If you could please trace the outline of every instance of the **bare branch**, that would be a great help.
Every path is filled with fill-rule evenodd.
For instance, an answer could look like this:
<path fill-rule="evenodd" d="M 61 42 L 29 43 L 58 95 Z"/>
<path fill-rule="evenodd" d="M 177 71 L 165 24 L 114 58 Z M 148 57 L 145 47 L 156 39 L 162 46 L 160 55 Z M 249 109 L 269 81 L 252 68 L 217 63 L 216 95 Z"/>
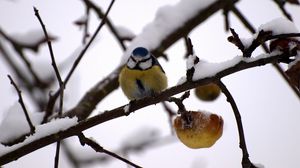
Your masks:
<path fill-rule="evenodd" d="M 24 83 L 25 85 L 28 89 L 29 90 L 33 90 L 32 85 L 28 78 L 27 79 L 24 73 L 12 59 L 12 55 L 9 55 L 9 54 L 5 48 L 0 41 L 0 52 L 1 52 L 3 57 L 7 62 L 10 66 L 14 72 L 21 81 L 23 81 L 23 85 Z"/>
<path fill-rule="evenodd" d="M 40 23 L 44 33 L 45 37 L 47 41 L 48 46 L 51 58 L 52 63 L 51 63 L 58 81 L 59 85 L 60 101 L 59 106 L 58 115 L 61 116 L 63 108 L 63 103 L 64 91 L 65 87 L 64 83 L 61 78 L 61 76 L 58 69 L 55 59 L 53 51 L 51 42 L 48 35 L 46 28 L 41 18 L 37 9 L 37 8 L 34 7 L 35 16 L 37 17 Z M 59 156 L 60 150 L 60 141 L 58 141 L 57 144 L 56 148 L 56 152 L 54 162 L 54 168 L 58 168 L 59 163 L 59 159 L 60 155 Z M 45 116 L 47 116 L 46 114 Z"/>
<path fill-rule="evenodd" d="M 185 37 L 184 38 L 185 42 L 186 50 L 187 51 L 185 57 L 186 59 L 189 55 L 193 55 L 194 53 L 193 47 L 191 39 L 187 36 Z"/>
<path fill-rule="evenodd" d="M 106 22 L 106 18 L 111 8 L 115 1 L 116 0 L 112 0 L 104 16 L 104 17 L 97 28 L 95 32 L 89 41 L 86 45 L 84 49 L 82 50 L 77 58 L 74 63 L 70 71 L 67 75 L 67 76 L 64 81 L 64 84 L 65 86 L 74 72 L 76 68 L 79 64 L 84 55 L 91 44 L 97 35 L 98 34 L 105 23 Z M 56 100 L 58 96 L 59 95 L 60 89 L 52 96 L 51 96 L 46 109 L 47 118 L 52 114 L 52 110 Z M 44 122 L 46 121 L 45 119 Z"/>
<path fill-rule="evenodd" d="M 19 100 L 18 100 L 22 108 L 25 115 L 26 119 L 31 131 L 31 135 L 32 134 L 35 132 L 35 128 L 31 121 L 25 105 L 22 97 L 21 91 L 16 84 L 10 75 L 8 75 L 8 77 L 10 80 L 12 85 L 13 85 L 17 92 L 19 97 Z"/>
<path fill-rule="evenodd" d="M 227 98 L 227 101 L 230 103 L 233 110 L 237 125 L 239 134 L 240 146 L 240 147 L 242 150 L 243 156 L 242 160 L 242 164 L 243 168 L 257 168 L 251 162 L 249 158 L 249 155 L 247 149 L 246 142 L 244 134 L 242 122 L 240 113 L 234 99 L 229 91 L 226 87 L 221 80 L 217 83 L 220 88 Z"/>
<path fill-rule="evenodd" d="M 232 0 L 225 0 L 224 3 L 223 11 L 225 26 L 225 31 L 228 31 L 230 27 L 229 15 L 228 15 L 230 10 L 232 9 L 233 4 L 234 4 Z"/>
<path fill-rule="evenodd" d="M 290 80 L 288 76 L 287 75 L 280 66 L 280 65 L 275 63 L 273 64 L 276 69 L 287 82 L 288 83 L 290 87 L 294 92 L 298 98 L 299 100 L 300 98 L 300 92 L 298 88 L 294 85 L 293 84 Z"/>
<path fill-rule="evenodd" d="M 231 10 L 240 20 L 250 32 L 254 34 L 255 33 L 255 29 L 254 28 L 251 24 L 243 15 L 237 8 L 233 5 Z M 294 92 L 298 97 L 300 100 L 300 94 L 299 90 L 295 88 L 282 69 L 277 63 L 272 63 L 275 68 L 279 73 L 282 77 L 288 84 Z M 300 34 L 298 33 L 288 33 L 290 34 L 285 34 L 273 35 L 265 39 L 266 41 L 268 40 L 284 38 L 299 37 Z M 265 52 L 269 53 L 269 50 L 265 43 L 262 43 L 262 46 L 265 51 Z M 272 50 L 271 46 L 270 49 L 271 50 Z M 277 0 L 273 0 L 275 1 Z"/>
<path fill-rule="evenodd" d="M 35 41 L 35 43 L 31 42 L 30 43 L 26 43 L 22 41 L 18 41 L 8 35 L 0 28 L 0 35 L 2 35 L 5 39 L 11 43 L 16 50 L 16 51 L 20 49 L 20 50 L 27 49 L 31 50 L 35 52 L 37 52 L 39 50 L 40 46 L 46 42 L 46 40 L 45 38 L 41 38 L 41 39 Z M 52 41 L 54 41 L 58 38 L 52 35 L 49 35 L 49 39 Z"/>
<path fill-rule="evenodd" d="M 90 8 L 88 7 L 86 7 L 85 16 L 86 16 L 86 20 L 84 25 L 83 38 L 83 42 L 82 40 L 83 44 L 86 44 L 86 42 L 89 36 L 88 27 L 89 29 L 89 18 L 90 14 L 89 16 L 90 12 Z"/>
<path fill-rule="evenodd" d="M 232 11 L 244 25 L 253 35 L 256 31 L 255 29 L 247 19 L 239 10 L 239 9 L 236 8 L 236 6 L 232 5 L 232 9 L 231 9 Z M 262 47 L 265 51 L 265 52 L 269 53 L 268 46 L 267 48 L 266 44 L 262 43 Z"/>
<path fill-rule="evenodd" d="M 172 134 L 174 133 L 173 130 L 173 126 L 172 119 L 176 114 L 176 112 L 175 112 L 168 106 L 166 102 L 162 102 L 163 107 L 165 110 L 168 116 L 170 129 Z"/>
<path fill-rule="evenodd" d="M 35 84 L 35 86 L 43 89 L 49 86 L 48 84 L 41 79 L 40 78 L 37 74 L 32 67 L 31 63 L 26 56 L 24 52 L 24 49 L 29 47 L 32 48 L 32 47 L 36 48 L 40 47 L 38 46 L 44 42 L 42 41 L 39 45 L 39 43 L 32 46 L 30 46 L 27 44 L 22 44 L 16 41 L 13 38 L 9 37 L 0 27 L 0 35 L 2 35 L 13 47 L 20 57 L 21 59 L 24 63 L 26 67 L 32 76 L 34 80 Z M 50 39 L 53 40 L 53 38 Z"/>
<path fill-rule="evenodd" d="M 233 5 L 231 9 L 231 10 L 244 25 L 250 32 L 254 34 L 256 30 L 255 29 L 248 20 L 240 11 L 239 9 L 238 9 Z"/>
<path fill-rule="evenodd" d="M 187 111 L 183 103 L 184 100 L 190 96 L 190 91 L 186 91 L 180 98 L 171 97 L 167 100 L 170 102 L 174 102 L 178 107 L 178 114 L 180 114 L 182 118 L 185 122 L 184 121 L 185 125 L 184 123 L 185 126 L 190 128 L 192 125 L 192 120 L 190 111 Z"/>
<path fill-rule="evenodd" d="M 243 52 L 244 52 L 245 48 L 242 42 L 241 43 L 241 39 L 240 39 L 238 34 L 237 34 L 233 28 L 230 28 L 230 30 L 233 36 L 228 37 L 228 41 L 234 44 Z"/>
<path fill-rule="evenodd" d="M 190 96 L 190 92 L 188 91 L 187 91 L 179 98 L 171 97 L 167 100 L 170 102 L 174 102 L 178 107 L 178 113 L 180 113 L 184 111 L 186 111 L 186 109 L 183 103 L 184 100 Z"/>
<path fill-rule="evenodd" d="M 52 47 L 51 41 L 50 40 L 45 26 L 39 14 L 38 9 L 34 7 L 35 16 L 37 17 L 40 23 L 44 33 L 45 37 L 47 41 L 48 47 L 50 54 L 52 63 L 51 63 L 58 81 L 60 89 L 60 102 L 59 110 L 58 112 L 60 116 L 62 112 L 64 89 L 64 83 L 61 78 L 61 76 L 58 69 L 55 59 L 54 54 Z"/>
<path fill-rule="evenodd" d="M 60 154 L 60 141 L 57 141 L 56 150 L 54 162 L 54 168 L 58 168 L 59 163 L 59 159 L 60 155 L 59 152 Z"/>
<path fill-rule="evenodd" d="M 285 6 L 284 6 L 286 2 L 281 0 L 273 0 L 275 4 L 277 4 L 279 8 L 286 18 L 287 18 L 292 21 L 293 20 L 291 16 L 287 11 L 285 8 Z"/>
<path fill-rule="evenodd" d="M 112 152 L 105 149 L 97 143 L 94 141 L 90 139 L 85 137 L 83 133 L 81 133 L 78 135 L 81 145 L 85 146 L 84 145 L 86 144 L 96 151 L 96 152 L 103 153 L 104 153 L 111 156 L 116 158 L 136 168 L 141 168 L 141 167 L 124 158 L 120 156 L 115 153 Z"/>
<path fill-rule="evenodd" d="M 95 4 L 92 1 L 88 0 L 82 0 L 87 7 L 88 8 L 93 9 L 100 19 L 101 17 L 102 21 L 104 18 L 106 21 L 106 25 L 107 25 L 109 29 L 115 37 L 123 50 L 127 49 L 126 48 L 125 43 L 124 45 L 124 40 L 128 40 L 126 39 L 122 39 L 118 33 L 115 27 L 109 18 L 103 14 L 102 10 Z"/>

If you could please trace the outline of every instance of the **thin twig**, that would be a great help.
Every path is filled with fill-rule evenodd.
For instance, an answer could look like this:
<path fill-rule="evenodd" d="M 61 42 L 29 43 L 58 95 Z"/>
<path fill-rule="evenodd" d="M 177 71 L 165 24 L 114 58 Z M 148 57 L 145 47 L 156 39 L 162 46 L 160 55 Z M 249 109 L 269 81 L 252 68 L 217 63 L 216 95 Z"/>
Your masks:
<path fill-rule="evenodd" d="M 240 10 L 233 5 L 231 9 L 231 10 L 236 16 L 244 25 L 250 32 L 254 34 L 256 30 L 255 29 L 250 23 L 246 17 L 240 12 Z"/>
<path fill-rule="evenodd" d="M 243 15 L 233 4 L 232 9 L 233 13 L 235 14 L 246 27 L 250 32 L 254 34 L 255 33 L 255 29 L 254 28 L 251 24 Z M 278 64 L 279 63 L 272 63 L 275 68 L 279 73 L 282 77 L 288 84 L 294 92 L 298 97 L 300 100 L 300 91 L 293 86 L 293 85 L 287 77 L 283 70 Z M 282 34 L 274 35 L 266 37 L 265 41 L 270 40 L 282 38 L 289 38 L 296 37 L 300 37 L 300 33 L 289 33 L 287 34 Z M 265 52 L 269 53 L 269 49 L 267 47 L 265 43 L 262 43 L 262 46 Z"/>
<path fill-rule="evenodd" d="M 71 146 L 68 145 L 70 144 L 66 142 L 68 141 L 59 141 L 61 142 L 61 146 L 63 150 L 62 150 L 66 156 L 67 160 L 68 158 L 69 163 L 71 163 L 71 167 L 76 168 L 80 168 L 80 164 L 85 161 L 83 161 L 76 158 L 77 153 L 76 153 L 71 150 Z"/>
<path fill-rule="evenodd" d="M 241 10 L 237 9 L 234 5 L 232 5 L 232 9 L 231 10 L 238 18 L 251 33 L 253 34 L 257 31 L 255 29 L 247 19 L 240 11 Z M 263 44 L 261 45 L 265 52 L 269 53 L 268 47 L 267 47 L 265 43 L 261 43 Z"/>
<path fill-rule="evenodd" d="M 74 62 L 71 68 L 71 69 L 67 75 L 67 76 L 64 81 L 64 85 L 66 85 L 68 82 L 70 78 L 74 72 L 76 68 L 79 64 L 84 55 L 91 44 L 94 40 L 101 29 L 105 23 L 106 22 L 106 18 L 109 12 L 115 1 L 116 0 L 112 0 L 104 16 L 104 17 L 101 22 L 97 28 L 95 32 L 84 48 L 80 53 L 76 60 Z M 59 94 L 60 88 L 59 90 L 55 92 L 55 94 L 51 96 L 47 106 L 46 111 L 47 117 L 48 117 L 52 114 L 52 110 L 56 100 Z M 45 119 L 44 122 L 46 121 Z"/>
<path fill-rule="evenodd" d="M 189 55 L 193 55 L 194 53 L 193 47 L 191 39 L 187 36 L 184 37 L 185 42 L 186 50 L 187 51 L 185 57 L 186 59 Z"/>
<path fill-rule="evenodd" d="M 165 110 L 168 116 L 170 129 L 172 134 L 174 134 L 173 129 L 172 119 L 176 114 L 167 104 L 166 102 L 162 102 L 163 107 Z"/>
<path fill-rule="evenodd" d="M 286 16 L 285 17 L 292 21 L 293 20 L 291 16 L 287 11 L 285 8 L 285 6 L 284 6 L 286 2 L 281 0 L 273 0 L 275 4 L 277 4 L 282 13 Z"/>
<path fill-rule="evenodd" d="M 31 63 L 25 55 L 24 50 L 25 49 L 30 47 L 25 44 L 22 44 L 16 41 L 13 38 L 9 37 L 0 27 L 0 35 L 2 35 L 13 47 L 16 52 L 17 52 L 21 59 L 24 63 L 26 67 L 32 76 L 34 80 L 35 84 L 35 86 L 43 89 L 47 88 L 49 85 L 41 79 L 38 75 L 34 70 L 32 67 Z M 39 43 L 35 45 L 37 46 L 31 46 L 38 48 L 39 44 Z"/>
<path fill-rule="evenodd" d="M 228 41 L 236 45 L 238 48 L 239 49 L 243 52 L 244 52 L 245 48 L 245 47 L 238 35 L 233 28 L 230 28 L 230 33 L 231 31 L 232 36 L 228 37 Z"/>
<path fill-rule="evenodd" d="M 41 110 L 44 108 L 44 104 L 45 104 L 44 100 L 37 97 L 36 94 L 32 94 L 35 93 L 36 93 L 37 89 L 36 90 L 36 85 L 32 83 L 32 81 L 28 79 L 24 72 L 13 60 L 11 55 L 7 51 L 4 47 L 0 41 L 0 55 L 1 53 L 4 59 L 11 68 L 14 73 L 16 74 L 17 78 L 22 84 L 23 87 L 27 89 L 27 90 L 30 94 L 29 95 L 32 100 Z M 44 90 L 40 90 L 42 94 Z M 49 83 L 51 83 L 50 81 Z"/>
<path fill-rule="evenodd" d="M 85 17 L 86 17 L 83 27 L 84 25 L 83 36 L 82 43 L 85 44 L 86 44 L 86 42 L 89 36 L 88 30 L 89 28 L 89 21 L 90 7 L 88 6 L 86 6 Z"/>
<path fill-rule="evenodd" d="M 52 63 L 51 63 L 54 70 L 59 84 L 60 102 L 59 108 L 58 112 L 60 116 L 62 114 L 63 104 L 64 86 L 65 88 L 64 82 L 63 82 L 60 74 L 55 60 L 54 53 L 52 47 L 51 41 L 50 40 L 45 26 L 39 14 L 38 9 L 34 7 L 35 16 L 38 18 L 39 22 L 40 23 L 44 33 L 45 37 L 47 41 L 48 47 L 50 54 Z"/>
<path fill-rule="evenodd" d="M 47 39 L 42 38 L 38 40 L 34 41 L 35 43 L 32 42 L 28 43 L 27 43 L 23 41 L 18 41 L 8 35 L 0 28 L 0 35 L 1 35 L 8 41 L 14 46 L 12 47 L 18 48 L 31 50 L 35 52 L 37 52 L 38 51 L 40 46 L 47 41 L 45 40 Z M 50 35 L 50 37 L 49 37 L 51 41 L 53 41 L 57 39 L 55 36 Z"/>
<path fill-rule="evenodd" d="M 190 91 L 186 91 L 180 98 L 172 97 L 171 97 L 167 100 L 170 102 L 174 102 L 178 107 L 178 112 L 180 113 L 182 111 L 186 111 L 186 109 L 183 103 L 184 100 L 190 96 Z"/>
<path fill-rule="evenodd" d="M 39 14 L 38 8 L 34 7 L 35 16 L 37 17 L 39 22 L 41 26 L 47 41 L 48 46 L 52 62 L 52 65 L 54 69 L 56 76 L 60 84 L 62 83 L 62 81 L 58 68 L 57 68 L 54 55 L 51 42 L 48 35 L 46 28 Z"/>
<path fill-rule="evenodd" d="M 229 91 L 223 83 L 222 81 L 218 81 L 217 83 L 220 88 L 227 98 L 227 101 L 230 103 L 233 110 L 237 125 L 239 134 L 240 146 L 240 147 L 242 150 L 243 156 L 242 160 L 242 164 L 243 168 L 255 168 L 255 167 L 251 162 L 249 158 L 249 155 L 247 149 L 246 142 L 244 134 L 242 122 L 240 113 L 234 99 Z"/>
<path fill-rule="evenodd" d="M 194 54 L 193 45 L 191 40 L 190 38 L 186 36 L 185 38 L 186 48 L 186 58 L 188 58 L 190 56 L 195 56 L 193 61 L 193 65 L 197 65 L 196 64 L 201 60 L 196 56 Z M 190 67 L 192 68 L 187 69 L 186 74 L 187 79 L 188 81 L 192 81 L 192 79 L 194 75 L 195 70 L 194 66 Z"/>
<path fill-rule="evenodd" d="M 182 118 L 185 122 L 184 126 L 189 127 L 189 129 L 192 125 L 192 120 L 190 111 L 187 111 L 183 103 L 183 101 L 189 97 L 190 95 L 190 91 L 186 91 L 180 98 L 172 97 L 171 97 L 167 100 L 170 102 L 174 102 L 178 107 L 178 114 L 180 114 Z"/>
<path fill-rule="evenodd" d="M 32 87 L 32 85 L 30 81 L 24 73 L 19 67 L 12 59 L 12 55 L 10 55 L 6 48 L 2 45 L 1 40 L 0 43 L 0 52 L 3 57 L 7 62 L 13 70 L 14 72 L 17 76 L 19 80 L 23 81 L 23 85 L 25 85 L 28 89 L 30 92 L 33 88 Z"/>
<path fill-rule="evenodd" d="M 225 25 L 225 31 L 228 31 L 230 27 L 229 15 L 228 15 L 231 8 L 232 10 L 233 2 L 232 0 L 226 0 L 222 3 L 224 3 L 223 10 L 224 19 Z"/>
<path fill-rule="evenodd" d="M 299 100 L 300 98 L 300 92 L 298 88 L 297 90 L 297 87 L 291 83 L 289 78 L 280 66 L 279 64 L 275 63 L 273 63 L 273 65 L 275 68 L 281 75 L 287 82 L 288 80 L 287 84 L 288 83 L 290 87 L 294 92 L 298 98 Z"/>
<path fill-rule="evenodd" d="M 58 168 L 59 162 L 59 160 L 60 156 L 59 158 L 60 154 L 60 141 L 57 141 L 56 150 L 56 152 L 54 162 L 54 168 Z"/>
<path fill-rule="evenodd" d="M 125 45 L 124 40 L 129 40 L 127 39 L 123 39 L 119 34 L 117 30 L 109 18 L 103 14 L 102 10 L 96 5 L 92 1 L 88 0 L 82 0 L 88 8 L 93 9 L 95 11 L 99 18 L 107 20 L 106 21 L 106 25 L 107 25 L 109 29 L 112 33 L 119 43 L 121 47 L 124 51 L 126 50 L 126 46 Z"/>
<path fill-rule="evenodd" d="M 82 133 L 78 135 L 81 145 L 85 146 L 84 145 L 86 144 L 96 151 L 96 152 L 103 153 L 107 154 L 120 160 L 136 168 L 141 168 L 141 166 L 139 166 L 124 158 L 120 156 L 115 153 L 112 152 L 105 149 L 96 142 L 90 139 L 85 137 L 83 133 Z"/>
<path fill-rule="evenodd" d="M 64 90 L 65 89 L 64 86 L 65 86 L 63 80 L 62 82 L 61 76 L 58 69 L 55 59 L 54 54 L 52 47 L 51 41 L 50 40 L 45 26 L 41 18 L 37 9 L 37 8 L 34 7 L 35 16 L 37 17 L 40 23 L 44 33 L 45 37 L 47 41 L 48 47 L 50 54 L 52 63 L 51 63 L 53 68 L 55 72 L 55 74 L 59 84 L 60 101 L 59 106 L 58 115 L 61 116 L 63 108 L 63 104 Z M 57 141 L 56 151 L 55 155 L 54 164 L 54 168 L 58 168 L 60 155 L 60 141 Z"/>
<path fill-rule="evenodd" d="M 15 88 L 18 94 L 19 98 L 18 102 L 19 102 L 22 108 L 25 115 L 27 121 L 29 125 L 31 132 L 32 133 L 36 132 L 35 131 L 35 128 L 31 121 L 28 113 L 23 100 L 22 96 L 21 91 L 16 84 L 10 75 L 7 75 L 10 80 L 11 83 Z"/>

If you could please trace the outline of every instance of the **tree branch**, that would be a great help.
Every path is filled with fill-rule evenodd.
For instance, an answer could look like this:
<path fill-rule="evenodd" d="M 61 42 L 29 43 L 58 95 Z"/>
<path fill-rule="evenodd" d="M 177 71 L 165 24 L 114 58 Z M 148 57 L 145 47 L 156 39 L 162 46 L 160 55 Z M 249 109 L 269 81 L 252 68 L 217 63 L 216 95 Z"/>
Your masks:
<path fill-rule="evenodd" d="M 103 153 L 104 153 L 120 160 L 136 168 L 141 168 L 141 167 L 124 158 L 120 156 L 115 153 L 112 152 L 105 149 L 97 143 L 94 141 L 90 139 L 85 137 L 83 133 L 81 133 L 78 135 L 81 145 L 85 146 L 84 145 L 86 144 L 96 151 L 96 152 Z"/>
<path fill-rule="evenodd" d="M 12 38 L 10 37 L 0 28 L 0 35 L 2 35 L 13 47 L 16 52 L 17 52 L 21 59 L 24 63 L 26 67 L 31 75 L 34 81 L 35 85 L 35 87 L 38 87 L 44 89 L 48 87 L 48 82 L 43 81 L 37 74 L 32 67 L 31 63 L 27 58 L 24 53 L 24 48 L 30 48 L 28 49 L 35 48 L 36 48 L 36 51 L 39 46 L 39 45 L 43 43 L 43 41 L 40 41 L 42 42 L 35 45 L 31 46 L 27 44 L 22 44 L 18 42 Z M 52 41 L 55 38 L 51 38 Z"/>
<path fill-rule="evenodd" d="M 114 90 L 118 88 L 119 85 L 118 80 L 118 75 L 123 65 L 118 67 L 107 76 L 88 91 L 75 107 L 68 112 L 67 116 L 77 116 L 80 121 L 88 117 L 95 108 L 98 103 L 109 94 Z M 155 56 L 157 53 L 161 53 L 173 44 L 178 40 L 185 36 L 193 29 L 198 25 L 202 23 L 210 16 L 214 13 L 223 8 L 223 1 L 219 0 L 211 5 L 204 9 L 199 11 L 195 16 L 186 21 L 186 23 L 181 27 L 175 30 L 169 34 L 166 38 L 162 39 L 159 46 L 151 51 Z M 236 0 L 233 2 L 235 3 L 238 1 Z"/>
<path fill-rule="evenodd" d="M 242 150 L 243 156 L 242 160 L 242 164 L 243 168 L 256 168 L 251 162 L 249 158 L 248 150 L 247 149 L 246 142 L 243 129 L 242 121 L 240 113 L 234 99 L 231 94 L 227 88 L 223 83 L 220 79 L 217 83 L 220 88 L 227 98 L 227 101 L 230 103 L 233 110 L 237 125 L 238 129 L 240 143 L 240 147 Z"/>
<path fill-rule="evenodd" d="M 10 75 L 8 75 L 8 79 L 9 78 L 12 85 L 13 85 L 17 92 L 19 97 L 19 100 L 18 100 L 22 108 L 25 115 L 26 119 L 31 131 L 30 131 L 32 135 L 35 131 L 35 128 L 31 121 L 25 105 L 22 97 L 21 91 L 16 84 Z"/>
<path fill-rule="evenodd" d="M 286 16 L 285 17 L 292 21 L 293 20 L 291 16 L 287 11 L 287 9 L 286 11 L 284 6 L 286 2 L 281 0 L 273 0 L 275 4 L 277 4 L 282 13 Z"/>
<path fill-rule="evenodd" d="M 45 36 L 50 54 L 51 59 L 52 63 L 51 63 L 53 68 L 55 72 L 56 77 L 58 81 L 59 85 L 60 101 L 59 106 L 58 115 L 61 116 L 63 107 L 63 103 L 64 91 L 65 87 L 64 83 L 61 78 L 61 76 L 58 69 L 55 59 L 54 54 L 52 47 L 51 41 L 50 40 L 45 26 L 41 18 L 37 9 L 37 8 L 34 7 L 35 16 L 36 16 L 41 26 Z M 59 159 L 60 155 L 59 156 L 60 150 L 60 141 L 57 142 L 55 157 L 54 162 L 54 168 L 58 168 L 59 163 Z M 47 116 L 46 114 L 45 116 Z"/>
<path fill-rule="evenodd" d="M 170 129 L 172 134 L 173 134 L 173 127 L 172 118 L 176 115 L 176 111 L 175 113 L 171 108 L 171 107 L 168 106 L 166 102 L 162 102 L 163 107 L 165 110 L 168 116 Z"/>
<path fill-rule="evenodd" d="M 29 91 L 33 89 L 33 87 L 31 83 L 28 78 L 27 79 L 25 75 L 24 74 L 24 73 L 12 59 L 12 55 L 9 55 L 9 54 L 5 48 L 2 44 L 0 40 L 0 51 L 2 54 L 2 55 L 7 62 L 9 64 L 11 68 L 20 80 L 24 82 L 22 83 L 27 87 Z"/>
<path fill-rule="evenodd" d="M 124 39 L 121 38 L 112 22 L 111 21 L 108 17 L 105 17 L 105 15 L 99 7 L 91 1 L 89 0 L 82 0 L 84 4 L 85 4 L 87 8 L 89 8 L 93 9 L 96 14 L 97 14 L 99 18 L 103 20 L 105 18 L 106 20 L 106 24 L 111 32 L 117 40 L 123 50 L 126 50 L 126 47 L 124 43 Z"/>
<path fill-rule="evenodd" d="M 101 29 L 105 23 L 106 22 L 106 18 L 111 8 L 115 1 L 116 0 L 112 0 L 105 14 L 105 16 L 100 23 L 95 32 L 91 38 L 88 42 L 83 50 L 82 50 L 77 58 L 74 63 L 70 71 L 67 75 L 67 76 L 64 81 L 64 84 L 65 86 L 74 72 L 76 68 L 79 64 L 84 55 L 91 44 Z M 46 109 L 47 118 L 52 114 L 52 110 L 54 106 L 56 100 L 59 94 L 59 90 L 52 96 L 51 96 Z M 46 122 L 46 120 L 43 121 Z"/>
<path fill-rule="evenodd" d="M 233 4 L 231 11 L 236 15 L 249 31 L 253 34 L 255 33 L 255 29 L 254 28 L 251 24 L 243 15 Z M 273 65 L 278 72 L 291 88 L 298 97 L 300 100 L 300 93 L 298 89 L 293 86 L 293 85 L 282 69 L 277 63 L 273 63 Z M 299 33 L 288 33 L 290 34 L 286 34 L 272 35 L 271 39 L 266 38 L 266 42 L 268 40 L 284 38 L 299 37 Z M 265 52 L 269 53 L 269 50 L 265 43 L 263 43 L 262 46 L 265 51 Z M 273 0 L 276 1 L 278 0 Z"/>
<path fill-rule="evenodd" d="M 129 111 L 125 111 L 124 107 L 129 105 L 122 106 L 109 111 L 106 111 L 100 114 L 80 122 L 76 125 L 68 129 L 44 137 L 33 141 L 24 145 L 5 154 L 0 157 L 0 165 L 2 165 L 19 158 L 38 149 L 55 142 L 66 138 L 72 136 L 77 136 L 81 132 L 85 130 L 94 126 L 102 123 L 122 116 L 126 116 L 131 113 L 147 106 L 159 103 L 159 102 L 168 100 L 168 98 L 179 93 L 189 90 L 198 86 L 213 82 L 231 74 L 236 72 L 250 68 L 264 65 L 270 63 L 276 62 L 282 58 L 291 56 L 284 53 L 282 54 L 257 58 L 251 61 L 249 60 L 246 61 L 242 60 L 233 66 L 220 71 L 214 76 L 207 77 L 200 79 L 196 81 L 187 81 L 180 85 L 172 87 L 160 93 L 153 97 L 148 97 L 131 102 Z"/>

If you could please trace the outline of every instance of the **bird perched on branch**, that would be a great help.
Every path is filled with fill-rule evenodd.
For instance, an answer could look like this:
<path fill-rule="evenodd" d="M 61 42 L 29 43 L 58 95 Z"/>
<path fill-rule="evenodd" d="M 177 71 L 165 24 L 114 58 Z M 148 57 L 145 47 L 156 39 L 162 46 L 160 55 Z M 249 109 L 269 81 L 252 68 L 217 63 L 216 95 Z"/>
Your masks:
<path fill-rule="evenodd" d="M 119 82 L 122 89 L 125 95 L 131 100 L 139 99 L 147 96 L 151 96 L 163 90 L 167 87 L 167 78 L 163 69 L 156 58 L 144 47 L 136 47 L 132 52 L 127 62 L 126 66 L 124 66 L 120 73 L 119 78 Z"/>

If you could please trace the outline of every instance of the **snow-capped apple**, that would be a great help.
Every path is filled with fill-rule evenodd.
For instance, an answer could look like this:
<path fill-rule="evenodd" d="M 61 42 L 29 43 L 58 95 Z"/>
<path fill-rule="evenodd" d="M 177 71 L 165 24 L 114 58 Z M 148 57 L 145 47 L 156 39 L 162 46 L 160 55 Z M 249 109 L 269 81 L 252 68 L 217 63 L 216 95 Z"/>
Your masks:
<path fill-rule="evenodd" d="M 216 99 L 220 94 L 221 90 L 220 90 L 219 86 L 213 83 L 210 83 L 206 85 L 199 86 L 196 88 L 195 89 L 195 93 L 197 97 L 201 100 L 206 101 L 212 101 Z"/>
<path fill-rule="evenodd" d="M 279 50 L 280 51 L 289 53 L 290 51 L 295 50 L 300 50 L 300 43 L 298 39 L 288 38 L 279 38 L 281 39 L 272 40 L 269 45 L 270 49 L 271 52 L 275 50 Z"/>
<path fill-rule="evenodd" d="M 182 143 L 188 147 L 191 148 L 195 149 L 200 148 L 206 148 L 210 147 L 215 144 L 216 141 L 222 136 L 223 130 L 223 120 L 221 116 L 211 113 L 207 112 L 195 111 L 190 111 L 185 114 L 185 117 L 182 115 L 176 117 L 173 124 L 177 136 Z"/>

